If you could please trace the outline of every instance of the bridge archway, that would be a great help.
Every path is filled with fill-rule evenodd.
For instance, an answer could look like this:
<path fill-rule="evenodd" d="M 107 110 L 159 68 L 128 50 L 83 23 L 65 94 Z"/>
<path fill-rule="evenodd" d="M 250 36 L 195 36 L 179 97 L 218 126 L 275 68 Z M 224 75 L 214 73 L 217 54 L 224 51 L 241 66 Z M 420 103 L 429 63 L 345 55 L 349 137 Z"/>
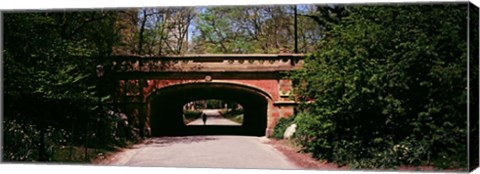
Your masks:
<path fill-rule="evenodd" d="M 218 134 L 233 135 L 250 135 L 261 136 L 265 135 L 267 126 L 267 115 L 269 106 L 272 102 L 272 98 L 270 94 L 260 89 L 250 86 L 233 83 L 221 82 L 197 82 L 191 83 L 173 85 L 157 89 L 150 94 L 147 99 L 147 114 L 149 118 L 149 124 L 152 136 L 196 135 L 214 135 Z M 234 101 L 242 105 L 244 109 L 244 120 L 242 126 L 186 126 L 183 122 L 183 105 L 191 101 L 200 100 L 206 100 L 213 99 Z"/>

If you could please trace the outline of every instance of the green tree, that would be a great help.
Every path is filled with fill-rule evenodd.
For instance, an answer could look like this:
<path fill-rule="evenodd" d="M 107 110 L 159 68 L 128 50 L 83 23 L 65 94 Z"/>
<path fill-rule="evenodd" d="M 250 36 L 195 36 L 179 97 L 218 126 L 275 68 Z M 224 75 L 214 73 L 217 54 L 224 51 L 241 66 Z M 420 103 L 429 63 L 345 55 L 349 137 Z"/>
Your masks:
<path fill-rule="evenodd" d="M 94 73 L 96 64 L 103 62 L 102 58 L 109 55 L 117 39 L 115 28 L 116 14 L 112 12 L 93 11 L 89 12 L 67 12 L 5 13 L 4 18 L 5 25 L 4 32 L 4 71 L 5 121 L 12 123 L 30 124 L 29 133 L 37 131 L 38 136 L 30 135 L 23 137 L 40 137 L 34 141 L 25 141 L 34 143 L 17 146 L 11 142 L 16 142 L 18 137 L 15 133 L 24 132 L 15 129 L 18 125 L 11 126 L 12 130 L 6 131 L 4 140 L 5 152 L 4 160 L 37 160 L 44 161 L 51 160 L 51 155 L 48 151 L 55 143 L 59 143 L 53 135 L 55 129 L 65 129 L 74 122 L 73 118 L 84 123 L 89 122 L 88 118 L 95 117 L 97 109 L 97 80 Z M 37 158 L 29 159 L 18 153 L 21 148 L 32 148 L 28 146 L 37 147 L 24 153 L 37 150 Z M 52 144 L 47 144 L 51 141 L 56 141 Z"/>
<path fill-rule="evenodd" d="M 247 6 L 243 7 L 214 7 L 200 8 L 198 16 L 195 21 L 196 26 L 195 33 L 193 37 L 193 52 L 200 53 L 279 53 L 281 49 L 287 48 L 291 52 L 293 52 L 294 37 L 293 10 L 292 6 Z M 301 15 L 298 20 L 298 27 L 299 45 L 300 51 L 304 53 L 312 51 L 320 38 L 322 30 L 320 26 L 315 23 L 310 17 L 303 17 L 315 13 L 313 6 L 303 5 L 299 7 Z"/>
<path fill-rule="evenodd" d="M 241 13 L 239 8 L 213 7 L 211 8 L 205 8 L 199 16 L 196 21 L 196 28 L 198 32 L 194 39 L 195 44 L 194 49 L 198 51 L 195 52 L 212 53 L 248 53 L 251 49 L 251 47 L 247 41 L 245 37 L 242 37 L 245 31 L 238 26 L 234 25 L 236 23 L 233 15 Z"/>
<path fill-rule="evenodd" d="M 466 68 L 466 4 L 454 5 L 411 5 L 348 7 L 349 15 L 340 20 L 329 24 L 331 28 L 321 42 L 319 50 L 306 60 L 304 68 L 292 74 L 292 78 L 297 81 L 296 90 L 300 101 L 308 101 L 302 107 L 307 114 L 302 114 L 296 118 L 299 128 L 298 138 L 304 145 L 306 151 L 313 152 L 315 157 L 355 167 L 369 168 L 374 167 L 389 167 L 404 165 L 434 164 L 438 167 L 463 167 L 466 162 Z"/>

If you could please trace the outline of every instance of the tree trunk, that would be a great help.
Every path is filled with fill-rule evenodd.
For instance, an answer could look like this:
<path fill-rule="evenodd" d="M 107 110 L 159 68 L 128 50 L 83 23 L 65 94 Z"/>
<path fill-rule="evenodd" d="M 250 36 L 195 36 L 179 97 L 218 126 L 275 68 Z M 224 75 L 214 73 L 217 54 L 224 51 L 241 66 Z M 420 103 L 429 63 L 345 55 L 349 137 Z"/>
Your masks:
<path fill-rule="evenodd" d="M 139 36 L 139 40 L 137 49 L 137 51 L 138 49 L 137 54 L 141 55 L 143 51 L 143 46 L 144 38 L 143 34 L 145 29 L 145 25 L 147 20 L 147 12 L 144 8 L 143 13 L 143 17 L 140 29 Z"/>

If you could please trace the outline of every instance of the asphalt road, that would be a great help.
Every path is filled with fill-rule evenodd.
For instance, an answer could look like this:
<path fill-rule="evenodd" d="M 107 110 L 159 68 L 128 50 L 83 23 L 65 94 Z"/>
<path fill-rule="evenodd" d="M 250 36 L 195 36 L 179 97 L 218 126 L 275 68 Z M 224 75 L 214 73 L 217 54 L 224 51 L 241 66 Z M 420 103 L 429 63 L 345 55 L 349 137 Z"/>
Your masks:
<path fill-rule="evenodd" d="M 240 126 L 242 124 L 237 123 L 227 119 L 223 118 L 219 112 L 219 110 L 213 109 L 206 109 L 202 111 L 204 112 L 202 113 L 206 114 L 207 118 L 206 125 L 236 125 Z M 202 117 L 198 119 L 193 121 L 186 125 L 203 125 Z"/>
<path fill-rule="evenodd" d="M 299 168 L 289 161 L 286 157 L 271 146 L 264 143 L 268 139 L 260 137 L 240 136 L 187 136 L 183 137 L 163 137 L 147 139 L 144 143 L 136 145 L 132 148 L 116 154 L 109 159 L 108 161 L 100 164 L 112 165 L 131 166 L 164 167 L 185 167 L 208 168 L 238 168 L 257 169 L 295 169 Z"/>

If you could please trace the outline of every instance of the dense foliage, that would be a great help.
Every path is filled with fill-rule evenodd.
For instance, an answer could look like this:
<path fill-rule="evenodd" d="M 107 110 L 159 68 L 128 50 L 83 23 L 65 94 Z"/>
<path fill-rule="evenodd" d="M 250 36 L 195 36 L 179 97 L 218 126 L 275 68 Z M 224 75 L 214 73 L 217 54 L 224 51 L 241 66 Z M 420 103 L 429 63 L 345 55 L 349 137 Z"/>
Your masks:
<path fill-rule="evenodd" d="M 313 5 L 305 5 L 291 6 L 286 5 L 282 6 L 256 6 L 234 7 L 218 7 L 198 8 L 199 14 L 195 21 L 195 27 L 193 31 L 192 40 L 193 47 L 192 52 L 197 53 L 241 53 L 245 54 L 258 53 L 278 53 L 282 49 L 286 48 L 293 52 L 294 40 L 294 8 L 297 8 L 299 16 L 297 20 L 298 47 L 299 51 L 304 53 L 313 50 L 321 35 L 321 26 L 316 24 L 311 18 L 303 17 L 303 15 L 309 15 L 315 11 Z"/>
<path fill-rule="evenodd" d="M 225 109 L 220 110 L 219 112 L 222 116 L 223 117 L 230 120 L 240 124 L 243 124 L 244 118 L 244 109 L 242 108 L 237 108 L 235 107 L 237 104 L 233 105 L 229 105 L 234 107 L 231 108 Z"/>
<path fill-rule="evenodd" d="M 292 78 L 297 82 L 296 91 L 300 101 L 304 101 L 302 107 L 303 113 L 296 116 L 295 121 L 298 125 L 297 140 L 304 145 L 305 151 L 312 152 L 316 158 L 323 159 L 356 168 L 387 168 L 403 165 L 434 165 L 438 167 L 465 167 L 467 154 L 466 139 L 466 88 L 467 82 L 466 75 L 467 53 L 466 35 L 467 5 L 406 5 L 384 6 L 353 6 L 347 8 L 348 14 L 336 23 L 329 23 L 329 28 L 320 44 L 320 49 L 315 52 L 306 60 L 304 68 L 292 74 Z"/>
<path fill-rule="evenodd" d="M 161 55 L 184 54 L 192 53 L 201 54 L 211 54 L 242 53 L 246 54 L 257 53 L 277 53 L 286 48 L 293 52 L 294 38 L 294 6 L 290 5 L 280 6 L 247 6 L 225 7 L 183 7 L 151 8 L 129 9 L 119 13 L 121 17 L 118 22 L 121 35 L 120 44 L 114 48 L 114 54 Z M 314 50 L 317 43 L 321 36 L 322 26 L 313 21 L 324 22 L 313 13 L 317 12 L 315 5 L 297 5 L 298 13 L 297 23 L 298 43 L 298 51 L 304 53 Z"/>
<path fill-rule="evenodd" d="M 100 91 L 102 90 L 95 72 L 95 66 L 102 61 L 102 57 L 108 56 L 117 38 L 114 26 L 117 14 L 110 12 L 93 11 L 89 12 L 67 12 L 5 13 L 4 18 L 4 48 L 3 52 L 4 60 L 4 106 L 3 159 L 10 161 L 52 161 L 52 148 L 65 145 L 74 146 L 100 147 L 113 143 L 115 138 L 106 138 L 116 131 L 112 126 L 119 121 L 114 119 L 115 115 L 107 116 L 104 107 L 99 109 L 99 103 L 109 97 Z"/>

